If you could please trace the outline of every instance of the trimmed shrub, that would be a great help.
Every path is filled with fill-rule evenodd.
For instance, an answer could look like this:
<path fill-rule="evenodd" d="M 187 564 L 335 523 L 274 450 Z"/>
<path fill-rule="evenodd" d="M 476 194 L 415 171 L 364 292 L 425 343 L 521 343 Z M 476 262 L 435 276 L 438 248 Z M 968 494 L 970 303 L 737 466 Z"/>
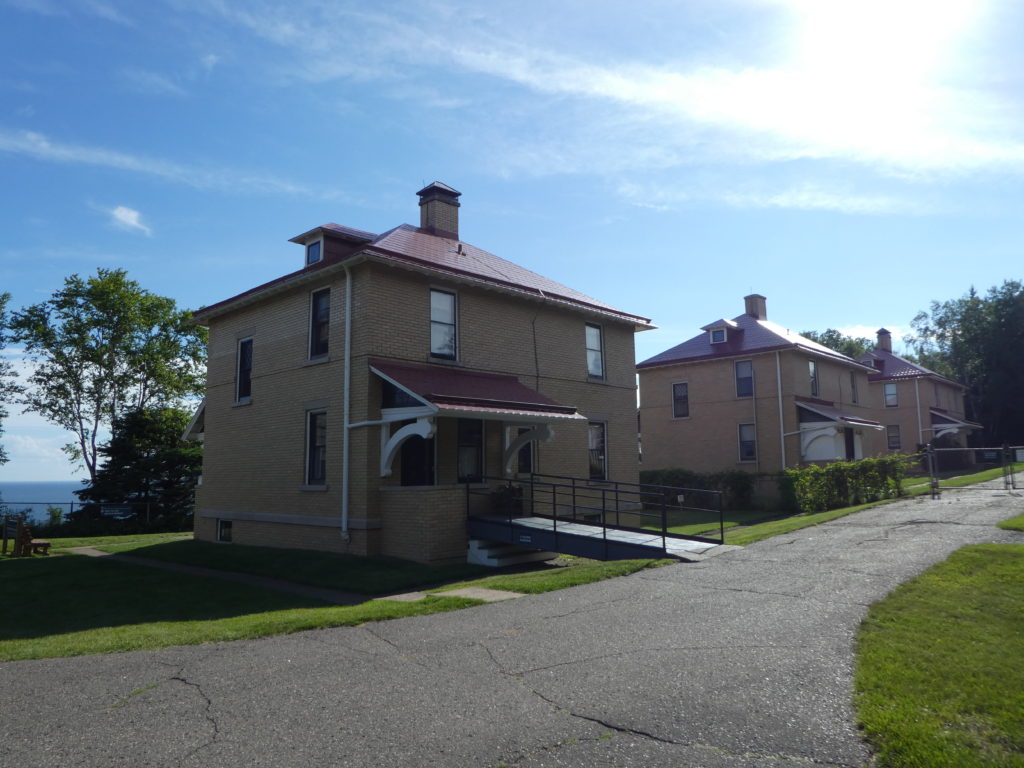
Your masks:
<path fill-rule="evenodd" d="M 901 482 L 905 474 L 909 457 L 896 455 L 848 462 L 835 462 L 824 466 L 812 465 L 798 469 L 786 470 L 779 482 L 784 497 L 791 488 L 791 495 L 795 502 L 795 508 L 804 513 L 818 512 L 902 496 Z"/>

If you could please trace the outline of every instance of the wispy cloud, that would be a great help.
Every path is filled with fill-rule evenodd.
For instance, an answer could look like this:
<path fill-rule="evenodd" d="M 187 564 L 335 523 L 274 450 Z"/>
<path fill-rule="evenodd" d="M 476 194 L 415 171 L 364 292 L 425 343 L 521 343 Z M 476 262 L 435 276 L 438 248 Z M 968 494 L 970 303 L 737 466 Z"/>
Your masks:
<path fill-rule="evenodd" d="M 119 205 L 107 212 L 110 214 L 112 224 L 116 227 L 123 230 L 140 232 L 148 236 L 152 236 L 152 229 L 142 221 L 140 212 L 131 208 Z"/>
<path fill-rule="evenodd" d="M 616 189 L 622 197 L 636 206 L 666 211 L 680 208 L 695 202 L 716 202 L 740 209 L 787 209 L 811 211 L 829 211 L 852 214 L 901 214 L 920 215 L 928 212 L 919 202 L 883 194 L 860 194 L 809 182 L 792 185 L 782 182 L 773 187 L 763 182 L 755 188 L 748 184 L 738 186 L 728 183 L 694 185 L 687 181 L 677 184 L 622 182 Z"/>
<path fill-rule="evenodd" d="M 485 14 L 460 2 L 436 2 L 399 16 L 315 3 L 298 12 L 249 4 L 237 7 L 225 0 L 214 11 L 274 44 L 291 57 L 291 75 L 319 82 L 352 78 L 423 82 L 439 71 L 487 77 L 526 96 L 549 96 L 587 112 L 598 126 L 629 120 L 642 128 L 621 145 L 635 158 L 645 146 L 682 164 L 721 161 L 755 167 L 796 160 L 852 164 L 882 175 L 909 178 L 925 175 L 1024 171 L 1024 144 L 987 78 L 967 71 L 948 72 L 949 62 L 959 56 L 980 17 L 981 4 L 952 0 L 911 0 L 895 5 L 879 0 L 849 3 L 794 0 L 754 3 L 791 38 L 772 55 L 745 56 L 741 50 L 699 61 L 684 61 L 676 51 L 657 50 L 626 56 L 612 52 L 600 59 L 574 52 L 572 45 L 553 47 L 531 25 L 493 23 L 503 12 L 500 7 Z M 563 137 L 558 167 L 589 164 L 574 159 L 586 149 L 575 125 Z M 530 100 L 505 91 L 512 112 Z M 458 105 L 461 95 L 456 91 L 432 106 Z M 682 24 L 666 10 L 663 24 Z M 416 89 L 393 90 L 402 99 Z M 862 204 L 868 211 L 880 203 L 869 199 Z M 795 203 L 817 204 L 800 197 Z M 532 158 L 544 163 L 543 152 Z"/>
<path fill-rule="evenodd" d="M 215 189 L 245 194 L 279 194 L 333 200 L 345 200 L 350 198 L 341 190 L 303 184 L 269 175 L 256 174 L 223 168 L 207 168 L 187 165 L 141 155 L 135 155 L 105 148 L 52 141 L 43 134 L 29 131 L 11 132 L 0 130 L 0 151 L 51 162 L 105 167 L 150 176 L 200 189 Z"/>
<path fill-rule="evenodd" d="M 69 16 L 76 13 L 101 18 L 114 23 L 125 25 L 131 25 L 131 20 L 123 14 L 112 4 L 98 0 L 4 0 L 7 4 L 19 10 L 50 16 Z"/>
<path fill-rule="evenodd" d="M 156 95 L 186 96 L 186 90 L 167 76 L 151 71 L 138 68 L 129 68 L 121 72 L 121 78 L 131 89 L 141 93 Z"/>

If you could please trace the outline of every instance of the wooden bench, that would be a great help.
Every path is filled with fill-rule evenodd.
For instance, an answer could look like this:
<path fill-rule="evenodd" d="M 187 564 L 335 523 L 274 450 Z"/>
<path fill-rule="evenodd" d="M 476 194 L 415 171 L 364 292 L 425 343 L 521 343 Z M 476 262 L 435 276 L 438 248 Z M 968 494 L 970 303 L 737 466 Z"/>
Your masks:
<path fill-rule="evenodd" d="M 9 540 L 13 545 L 11 557 L 29 557 L 36 554 L 47 556 L 52 542 L 41 539 L 34 539 L 29 528 L 16 518 L 5 516 L 0 527 L 2 534 L 2 554 L 6 554 Z"/>

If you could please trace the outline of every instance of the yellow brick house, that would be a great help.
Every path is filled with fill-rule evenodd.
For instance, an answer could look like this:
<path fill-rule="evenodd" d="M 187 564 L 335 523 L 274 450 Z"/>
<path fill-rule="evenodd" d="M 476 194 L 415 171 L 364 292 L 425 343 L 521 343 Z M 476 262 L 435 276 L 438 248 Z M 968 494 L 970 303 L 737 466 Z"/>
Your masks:
<path fill-rule="evenodd" d="M 927 444 L 946 449 L 966 447 L 968 435 L 982 426 L 966 418 L 964 397 L 966 389 L 963 385 L 893 353 L 890 330 L 882 328 L 877 331 L 877 341 L 874 349 L 858 358 L 859 362 L 872 368 L 869 381 L 877 417 L 885 426 L 886 450 L 891 453 L 914 453 Z"/>
<path fill-rule="evenodd" d="M 640 420 L 644 469 L 680 468 L 701 472 L 733 470 L 773 472 L 807 463 L 862 458 L 883 452 L 880 423 L 872 406 L 868 380 L 873 369 L 766 319 L 766 297 L 754 293 L 744 298 L 745 313 L 731 319 L 719 319 L 704 326 L 698 335 L 639 364 Z"/>
<path fill-rule="evenodd" d="M 459 239 L 459 192 L 437 181 L 419 191 L 420 226 L 403 224 L 380 235 L 329 223 L 292 238 L 305 257 L 300 269 L 196 312 L 196 322 L 209 328 L 208 391 L 196 426 L 204 438 L 203 481 L 197 492 L 195 532 L 201 540 L 394 556 L 431 563 L 466 559 L 467 484 L 485 486 L 490 480 L 535 472 L 593 480 L 637 481 L 634 332 L 651 327 L 648 319 L 616 309 Z"/>

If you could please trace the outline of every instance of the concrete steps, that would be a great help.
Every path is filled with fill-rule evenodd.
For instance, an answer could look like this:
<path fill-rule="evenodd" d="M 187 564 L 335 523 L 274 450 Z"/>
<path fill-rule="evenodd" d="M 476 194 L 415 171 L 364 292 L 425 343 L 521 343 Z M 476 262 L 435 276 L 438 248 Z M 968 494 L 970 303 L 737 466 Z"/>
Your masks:
<path fill-rule="evenodd" d="M 493 567 L 498 567 L 551 560 L 557 557 L 559 553 L 548 551 L 540 551 L 498 541 L 473 539 L 468 542 L 467 563 Z"/>

